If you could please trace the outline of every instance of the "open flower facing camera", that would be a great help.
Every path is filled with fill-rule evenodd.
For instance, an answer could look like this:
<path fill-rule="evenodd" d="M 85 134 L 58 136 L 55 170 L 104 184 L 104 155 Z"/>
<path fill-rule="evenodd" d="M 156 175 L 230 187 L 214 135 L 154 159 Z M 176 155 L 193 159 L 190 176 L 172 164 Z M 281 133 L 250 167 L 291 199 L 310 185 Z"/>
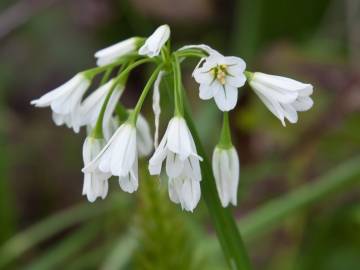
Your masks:
<path fill-rule="evenodd" d="M 182 209 L 193 212 L 202 197 L 205 201 L 228 262 L 232 269 L 250 269 L 250 264 L 239 234 L 232 216 L 226 207 L 230 205 L 237 205 L 237 192 L 239 184 L 240 168 L 238 152 L 232 142 L 229 119 L 229 112 L 237 107 L 238 93 L 247 82 L 267 108 L 285 125 L 285 118 L 292 124 L 298 121 L 298 112 L 309 110 L 313 105 L 313 101 L 310 97 L 313 91 L 312 85 L 299 82 L 292 79 L 246 70 L 245 60 L 235 56 L 225 56 L 207 45 L 188 45 L 172 52 L 170 45 L 170 29 L 168 25 L 161 25 L 149 38 L 133 37 L 96 52 L 97 67 L 80 72 L 63 85 L 31 102 L 35 107 L 51 107 L 55 125 L 65 125 L 78 133 L 81 127 L 86 127 L 87 137 L 83 145 L 84 181 L 82 194 L 92 203 L 98 198 L 106 199 L 110 182 L 113 176 L 117 177 L 121 190 L 130 193 L 136 192 L 141 182 L 138 172 L 138 158 L 148 158 L 148 167 L 150 175 L 166 174 L 169 197 L 172 202 L 180 204 Z M 185 88 L 182 82 L 181 63 L 187 58 L 200 58 L 192 74 L 199 87 L 199 97 L 203 100 L 214 100 L 218 109 L 223 115 L 223 121 L 218 143 L 213 150 L 212 165 L 206 156 L 189 110 Z M 126 108 L 119 100 L 125 94 L 127 78 L 134 69 L 145 64 L 152 64 L 154 68 L 134 108 Z M 165 97 L 174 100 L 165 104 L 173 107 L 174 112 L 161 139 L 159 131 L 162 92 L 159 87 L 163 80 L 167 80 L 168 90 Z M 145 100 L 149 95 L 152 89 L 152 107 L 155 115 L 154 138 L 152 138 L 150 125 L 140 113 Z M 97 89 L 85 96 L 95 77 L 99 75 L 103 76 Z"/>

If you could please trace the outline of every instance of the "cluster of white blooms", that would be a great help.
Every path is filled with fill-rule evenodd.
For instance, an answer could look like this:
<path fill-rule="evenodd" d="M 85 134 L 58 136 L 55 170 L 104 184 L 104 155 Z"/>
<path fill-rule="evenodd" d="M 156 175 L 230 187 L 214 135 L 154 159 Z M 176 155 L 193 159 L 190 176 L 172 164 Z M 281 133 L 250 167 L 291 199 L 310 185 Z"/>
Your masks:
<path fill-rule="evenodd" d="M 297 112 L 309 110 L 314 103 L 310 97 L 313 90 L 312 85 L 299 82 L 288 78 L 256 72 L 252 73 L 246 70 L 246 63 L 240 57 L 224 56 L 207 45 L 188 45 L 174 52 L 169 49 L 170 27 L 162 24 L 149 38 L 136 37 L 130 38 L 95 53 L 97 67 L 79 73 L 63 85 L 35 100 L 30 103 L 38 107 L 51 107 L 55 125 L 65 125 L 78 133 L 81 127 L 87 127 L 87 137 L 83 145 L 84 176 L 83 193 L 91 203 L 99 197 L 103 199 L 107 196 L 109 179 L 113 176 L 117 176 L 122 191 L 131 193 L 137 190 L 139 185 L 138 172 L 138 158 L 150 155 L 155 145 L 155 150 L 149 161 L 149 171 L 151 175 L 161 175 L 163 161 L 166 165 L 164 170 L 168 178 L 168 190 L 171 201 L 180 204 L 183 209 L 193 212 L 201 197 L 201 165 L 202 157 L 198 155 L 197 148 L 183 113 L 183 89 L 181 83 L 179 58 L 183 59 L 189 56 L 196 56 L 201 58 L 193 73 L 193 77 L 199 85 L 199 96 L 203 101 L 213 98 L 217 106 L 225 115 L 220 140 L 213 153 L 212 168 L 219 199 L 223 207 L 237 204 L 237 193 L 240 171 L 240 166 L 237 152 L 231 141 L 228 113 L 236 107 L 239 89 L 247 82 L 268 109 L 285 125 L 285 118 L 291 123 L 296 123 L 298 119 Z M 138 102 L 133 110 L 126 109 L 119 100 L 126 87 L 126 79 L 133 68 L 145 63 L 152 63 L 158 65 L 144 88 Z M 164 75 L 173 74 L 175 113 L 158 145 L 160 113 L 160 84 Z M 153 85 L 153 108 L 155 116 L 155 133 L 153 141 L 148 122 L 140 113 L 143 101 Z M 103 74 L 103 78 L 98 88 L 85 97 L 94 77 L 99 74 Z M 115 69 L 119 71 L 117 75 L 113 75 Z"/>

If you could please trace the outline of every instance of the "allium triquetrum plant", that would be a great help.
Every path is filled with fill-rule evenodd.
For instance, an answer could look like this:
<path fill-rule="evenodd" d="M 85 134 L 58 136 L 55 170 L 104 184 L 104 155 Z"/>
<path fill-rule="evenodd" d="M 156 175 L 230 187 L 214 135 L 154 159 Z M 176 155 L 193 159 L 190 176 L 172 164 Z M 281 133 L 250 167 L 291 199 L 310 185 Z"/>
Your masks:
<path fill-rule="evenodd" d="M 125 192 L 134 193 L 139 187 L 138 166 L 138 158 L 150 156 L 148 166 L 150 174 L 157 175 L 164 171 L 168 178 L 168 191 L 170 200 L 179 205 L 184 210 L 193 212 L 200 201 L 202 192 L 207 205 L 220 241 L 230 267 L 234 269 L 250 269 L 250 263 L 233 218 L 226 207 L 231 204 L 236 206 L 240 172 L 239 158 L 231 139 L 228 113 L 237 106 L 238 91 L 247 82 L 267 108 L 285 125 L 285 120 L 295 124 L 298 120 L 298 111 L 308 111 L 314 104 L 310 96 L 314 90 L 311 84 L 306 84 L 284 77 L 248 71 L 244 60 L 235 56 L 226 56 L 207 45 L 189 45 L 173 51 L 170 45 L 170 29 L 168 25 L 161 25 L 149 38 L 133 37 L 96 52 L 97 67 L 80 72 L 63 85 L 31 102 L 36 107 L 51 107 L 55 125 L 65 125 L 77 132 L 85 126 L 88 134 L 83 144 L 84 176 L 83 193 L 91 203 L 98 198 L 106 199 L 108 191 L 108 182 L 112 176 L 118 177 L 120 188 Z M 214 150 L 212 160 L 212 168 L 203 150 L 190 113 L 187 108 L 186 96 L 182 82 L 181 62 L 190 57 L 197 57 L 201 59 L 193 71 L 193 77 L 199 85 L 199 97 L 203 100 L 214 99 L 218 108 L 223 114 L 223 122 L 219 141 Z M 119 100 L 125 90 L 128 76 L 137 66 L 151 64 L 154 68 L 134 108 L 130 109 L 124 107 Z M 174 101 L 174 113 L 159 143 L 160 92 L 158 87 L 165 75 L 172 78 L 173 83 L 172 94 Z M 141 108 L 153 89 L 152 99 L 155 118 L 155 135 L 153 140 L 148 122 L 141 114 Z M 85 94 L 91 85 L 94 77 L 103 74 L 99 87 L 85 98 Z M 117 75 L 112 76 L 117 69 Z"/>

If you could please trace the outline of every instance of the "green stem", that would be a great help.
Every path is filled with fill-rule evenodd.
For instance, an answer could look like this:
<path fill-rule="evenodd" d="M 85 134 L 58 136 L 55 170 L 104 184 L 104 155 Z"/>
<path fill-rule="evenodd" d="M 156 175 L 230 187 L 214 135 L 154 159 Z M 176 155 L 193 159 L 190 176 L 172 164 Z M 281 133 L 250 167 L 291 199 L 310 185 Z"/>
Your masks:
<path fill-rule="evenodd" d="M 218 145 L 219 147 L 224 149 L 228 149 L 232 147 L 231 135 L 229 123 L 229 119 L 228 112 L 224 112 L 223 115 L 223 125 L 222 127 L 220 140 Z"/>
<path fill-rule="evenodd" d="M 184 112 L 182 94 L 182 89 L 181 74 L 181 70 L 178 58 L 176 54 L 173 55 L 174 60 L 172 63 L 174 78 L 174 87 L 175 109 L 174 114 L 178 116 L 183 116 Z"/>
<path fill-rule="evenodd" d="M 209 56 L 206 53 L 199 49 L 185 49 L 187 50 L 183 50 L 175 52 L 176 56 L 180 58 L 183 57 L 196 57 L 201 58 Z"/>
<path fill-rule="evenodd" d="M 137 120 L 138 114 L 139 114 L 145 99 L 148 93 L 162 68 L 163 68 L 163 64 L 161 64 L 157 66 L 157 67 L 154 71 L 150 77 L 143 90 L 136 105 L 132 114 L 130 114 L 129 119 L 130 122 L 135 125 Z"/>
<path fill-rule="evenodd" d="M 119 103 L 118 103 L 115 109 L 116 113 L 117 114 L 120 121 L 120 123 L 121 123 L 125 122 L 128 118 L 129 114 L 128 110 L 122 105 Z"/>
<path fill-rule="evenodd" d="M 101 86 L 105 84 L 108 81 L 112 71 L 113 71 L 113 67 L 111 67 L 107 69 L 104 74 L 101 80 L 99 85 Z"/>
<path fill-rule="evenodd" d="M 196 129 L 189 112 L 185 107 L 185 117 L 195 142 L 199 155 L 203 157 L 201 164 L 202 179 L 201 184 L 202 193 L 211 217 L 219 240 L 228 263 L 230 269 L 243 270 L 248 270 L 252 269 L 248 256 L 239 231 L 234 218 L 228 208 L 223 208 L 221 205 L 218 197 L 214 178 L 209 160 L 202 145 Z"/>

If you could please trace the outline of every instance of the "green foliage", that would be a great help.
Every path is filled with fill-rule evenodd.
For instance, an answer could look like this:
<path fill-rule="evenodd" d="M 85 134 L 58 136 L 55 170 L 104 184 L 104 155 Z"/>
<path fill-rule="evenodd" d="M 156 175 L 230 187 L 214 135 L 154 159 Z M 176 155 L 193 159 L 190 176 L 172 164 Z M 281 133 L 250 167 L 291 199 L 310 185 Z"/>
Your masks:
<path fill-rule="evenodd" d="M 136 227 L 138 242 L 138 248 L 134 256 L 134 269 L 145 270 L 166 270 L 171 269 L 178 270 L 207 269 L 205 268 L 200 268 L 200 261 L 195 258 L 195 244 L 192 240 L 191 235 L 186 226 L 185 217 L 185 213 L 181 213 L 179 207 L 170 202 L 166 190 L 167 182 L 160 184 L 158 179 L 148 176 L 143 170 L 141 179 L 142 181 L 139 190 L 139 203 L 136 216 Z"/>

